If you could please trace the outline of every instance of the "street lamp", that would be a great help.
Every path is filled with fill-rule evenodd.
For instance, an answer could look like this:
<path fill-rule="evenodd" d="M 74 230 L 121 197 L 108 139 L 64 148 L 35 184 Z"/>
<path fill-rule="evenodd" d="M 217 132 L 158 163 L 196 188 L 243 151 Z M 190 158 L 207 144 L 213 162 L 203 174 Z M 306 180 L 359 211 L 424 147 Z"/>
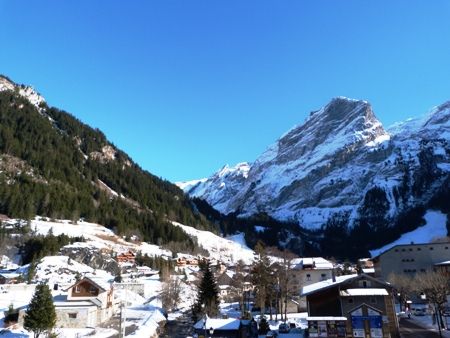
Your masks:
<path fill-rule="evenodd" d="M 214 332 L 214 331 L 213 327 L 210 327 L 209 331 L 210 337 L 213 336 Z"/>

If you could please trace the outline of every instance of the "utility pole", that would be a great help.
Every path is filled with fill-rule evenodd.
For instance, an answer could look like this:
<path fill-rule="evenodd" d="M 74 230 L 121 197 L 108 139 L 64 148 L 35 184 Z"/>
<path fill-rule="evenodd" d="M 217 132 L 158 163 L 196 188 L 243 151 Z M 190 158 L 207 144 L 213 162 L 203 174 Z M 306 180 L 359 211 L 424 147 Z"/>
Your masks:
<path fill-rule="evenodd" d="M 119 322 L 119 338 L 123 338 L 122 333 L 122 312 L 123 304 L 121 301 L 120 305 L 120 309 Z"/>

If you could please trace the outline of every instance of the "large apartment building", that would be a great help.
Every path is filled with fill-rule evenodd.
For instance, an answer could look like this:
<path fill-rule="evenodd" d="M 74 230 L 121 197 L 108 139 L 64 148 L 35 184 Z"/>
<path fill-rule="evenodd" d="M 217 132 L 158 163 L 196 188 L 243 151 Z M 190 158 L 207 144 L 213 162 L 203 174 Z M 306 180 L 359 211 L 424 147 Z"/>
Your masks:
<path fill-rule="evenodd" d="M 437 269 L 450 260 L 450 242 L 444 242 L 442 243 L 434 243 L 397 245 L 385 251 L 373 258 L 373 260 L 375 271 L 375 277 L 387 280 L 391 273 L 412 275 L 430 270 Z"/>

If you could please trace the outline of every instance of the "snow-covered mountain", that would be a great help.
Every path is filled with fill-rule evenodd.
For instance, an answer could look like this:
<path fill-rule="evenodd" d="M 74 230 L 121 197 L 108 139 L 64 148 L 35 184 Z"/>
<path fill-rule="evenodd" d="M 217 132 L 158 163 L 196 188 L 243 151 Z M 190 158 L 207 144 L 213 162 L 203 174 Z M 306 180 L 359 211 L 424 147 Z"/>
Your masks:
<path fill-rule="evenodd" d="M 424 118 L 398 123 L 386 131 L 375 116 L 370 104 L 364 101 L 338 97 L 319 110 L 311 113 L 304 123 L 290 130 L 271 146 L 252 164 L 241 164 L 233 168 L 225 167 L 209 178 L 185 185 L 179 185 L 189 194 L 203 199 L 223 214 L 234 212 L 243 217 L 264 212 L 279 220 L 296 220 L 307 228 L 318 228 L 336 215 L 345 216 L 350 227 L 356 219 L 379 217 L 392 221 L 401 213 L 418 205 L 426 205 L 438 192 L 448 188 L 450 165 L 449 147 L 450 125 L 450 101 L 435 108 Z"/>
<path fill-rule="evenodd" d="M 15 91 L 21 96 L 25 98 L 32 104 L 39 109 L 42 103 L 45 103 L 45 99 L 30 86 L 20 85 L 15 84 L 15 83 L 6 77 L 0 75 L 0 91 L 10 90 Z"/>

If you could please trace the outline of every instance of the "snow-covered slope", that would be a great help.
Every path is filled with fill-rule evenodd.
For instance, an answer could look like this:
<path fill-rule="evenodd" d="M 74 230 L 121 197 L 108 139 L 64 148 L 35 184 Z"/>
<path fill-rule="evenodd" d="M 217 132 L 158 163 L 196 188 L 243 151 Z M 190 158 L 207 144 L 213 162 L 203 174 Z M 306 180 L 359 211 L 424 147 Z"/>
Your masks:
<path fill-rule="evenodd" d="M 30 86 L 17 85 L 5 77 L 0 75 L 0 92 L 6 90 L 11 90 L 16 91 L 21 96 L 27 99 L 30 103 L 39 108 L 42 103 L 45 103 L 45 99 Z"/>
<path fill-rule="evenodd" d="M 245 166 L 245 170 L 229 169 L 229 175 L 223 175 L 223 169 L 211 177 L 196 184 L 184 186 L 184 190 L 192 196 L 203 198 L 215 208 L 225 214 L 236 212 L 242 217 L 264 212 L 279 220 L 297 220 L 303 225 L 310 228 L 320 227 L 336 214 L 347 215 L 350 226 L 356 218 L 377 216 L 394 219 L 399 213 L 419 204 L 425 204 L 447 181 L 450 168 L 450 150 L 448 142 L 450 134 L 450 101 L 435 108 L 425 117 L 397 124 L 386 131 L 375 116 L 369 102 L 338 97 L 319 110 L 312 113 L 304 123 L 290 130 L 264 152 L 253 164 Z"/>
<path fill-rule="evenodd" d="M 247 247 L 242 234 L 236 235 L 229 238 L 223 238 L 212 233 L 211 232 L 198 230 L 192 227 L 186 226 L 179 223 L 173 222 L 174 225 L 178 226 L 191 237 L 197 240 L 198 243 L 201 247 L 209 252 L 211 258 L 212 258 L 226 262 L 235 263 L 242 259 L 246 264 L 250 264 L 254 258 L 254 251 Z"/>
<path fill-rule="evenodd" d="M 381 248 L 370 251 L 371 256 L 374 257 L 395 246 L 398 245 L 414 243 L 428 243 L 434 240 L 439 238 L 443 238 L 447 236 L 447 227 L 446 229 L 447 216 L 441 212 L 438 211 L 428 210 L 424 217 L 426 221 L 426 224 L 410 232 L 404 234 L 397 240 L 384 246 Z"/>

